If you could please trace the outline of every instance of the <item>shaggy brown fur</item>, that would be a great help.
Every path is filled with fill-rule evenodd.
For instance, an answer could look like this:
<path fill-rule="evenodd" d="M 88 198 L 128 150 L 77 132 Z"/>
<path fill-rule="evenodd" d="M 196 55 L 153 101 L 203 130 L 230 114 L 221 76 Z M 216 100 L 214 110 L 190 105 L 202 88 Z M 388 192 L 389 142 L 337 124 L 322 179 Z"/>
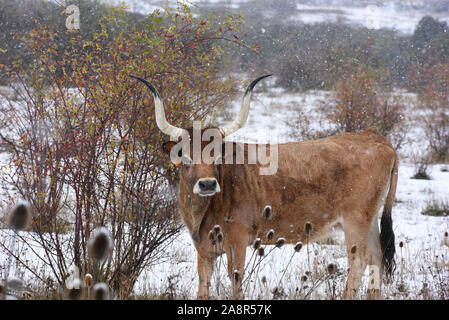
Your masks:
<path fill-rule="evenodd" d="M 391 210 L 396 192 L 398 160 L 394 149 L 388 140 L 372 129 L 359 133 L 346 133 L 318 140 L 278 144 L 278 172 L 274 175 L 259 175 L 260 164 L 226 164 L 218 165 L 196 164 L 180 167 L 179 208 L 184 221 L 192 236 L 198 255 L 198 265 L 199 281 L 198 298 L 204 299 L 209 297 L 209 290 L 214 261 L 219 254 L 227 253 L 229 274 L 233 282 L 234 298 L 242 298 L 241 287 L 247 246 L 252 244 L 258 236 L 264 244 L 273 244 L 278 237 L 284 237 L 288 243 L 305 242 L 305 224 L 309 221 L 312 225 L 311 242 L 327 234 L 335 224 L 340 223 L 343 227 L 348 250 L 349 274 L 343 298 L 353 299 L 367 264 L 379 267 L 381 283 L 383 262 L 389 272 L 394 253 L 394 236 L 391 224 Z M 210 197 L 200 197 L 192 192 L 194 183 L 203 177 L 216 177 L 222 191 Z M 215 225 L 220 225 L 224 236 L 222 245 L 223 251 L 217 251 L 218 246 L 214 246 L 207 236 Z M 385 205 L 382 227 L 389 230 L 382 230 L 382 242 L 379 231 L 378 212 Z M 263 217 L 263 210 L 268 204 L 273 208 L 268 221 Z M 380 298 L 380 287 L 368 291 L 370 298 Z M 270 241 L 265 238 L 269 229 L 275 230 L 276 236 Z M 174 143 L 164 144 L 165 151 L 169 152 Z M 249 144 L 244 144 L 246 162 Z M 240 271 L 240 277 L 233 277 L 234 270 Z"/>

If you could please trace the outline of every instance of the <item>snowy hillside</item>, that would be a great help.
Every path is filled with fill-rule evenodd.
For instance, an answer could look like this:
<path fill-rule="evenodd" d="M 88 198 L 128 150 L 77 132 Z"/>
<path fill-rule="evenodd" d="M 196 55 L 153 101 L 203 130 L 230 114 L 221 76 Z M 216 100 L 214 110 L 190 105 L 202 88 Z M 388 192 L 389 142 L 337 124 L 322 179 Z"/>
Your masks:
<path fill-rule="evenodd" d="M 440 20 L 449 22 L 449 4 L 444 1 L 439 0 L 427 1 L 416 1 L 412 0 L 404 1 L 352 1 L 312 0 L 304 1 L 296 0 L 296 12 L 289 12 L 291 15 L 287 21 L 294 22 L 312 23 L 327 22 L 340 22 L 349 24 L 360 25 L 375 29 L 385 28 L 394 29 L 405 34 L 411 34 L 422 17 L 426 15 L 430 15 Z M 156 9 L 162 9 L 167 6 L 175 6 L 178 1 L 172 0 L 102 0 L 105 2 L 117 5 L 124 4 L 132 11 L 147 14 L 152 12 Z M 241 0 L 193 0 L 189 3 L 193 3 L 201 7 L 207 7 L 212 9 L 218 7 L 224 7 L 230 9 L 240 9 L 241 4 L 249 1 Z"/>

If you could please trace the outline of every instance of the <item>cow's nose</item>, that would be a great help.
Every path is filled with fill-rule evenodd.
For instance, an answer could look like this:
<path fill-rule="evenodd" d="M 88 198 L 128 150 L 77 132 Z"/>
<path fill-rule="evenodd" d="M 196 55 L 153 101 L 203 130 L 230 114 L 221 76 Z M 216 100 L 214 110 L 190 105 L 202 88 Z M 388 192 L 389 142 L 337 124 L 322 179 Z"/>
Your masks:
<path fill-rule="evenodd" d="M 205 180 L 206 179 L 199 181 L 199 186 L 201 191 L 215 191 L 217 182 L 215 179 L 211 179 Z"/>

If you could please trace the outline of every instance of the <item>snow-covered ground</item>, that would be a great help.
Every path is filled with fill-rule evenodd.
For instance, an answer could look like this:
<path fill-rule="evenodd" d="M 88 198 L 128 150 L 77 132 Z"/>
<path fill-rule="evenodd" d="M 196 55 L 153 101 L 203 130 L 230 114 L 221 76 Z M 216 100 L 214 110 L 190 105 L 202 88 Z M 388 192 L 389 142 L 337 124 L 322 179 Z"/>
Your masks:
<path fill-rule="evenodd" d="M 400 151 L 399 181 L 395 205 L 393 209 L 393 219 L 397 250 L 395 280 L 384 287 L 384 299 L 404 299 L 441 298 L 440 293 L 449 289 L 449 247 L 443 245 L 444 233 L 449 231 L 449 218 L 425 216 L 420 213 L 429 200 L 449 200 L 449 172 L 442 172 L 443 165 L 431 165 L 429 171 L 432 180 L 415 180 L 410 178 L 415 171 L 415 167 L 409 160 L 408 153 L 416 150 L 421 152 L 426 145 L 422 132 L 414 122 L 416 113 L 410 101 L 407 120 L 408 124 L 414 128 L 408 132 L 410 142 Z M 267 247 L 264 252 L 270 252 L 258 266 L 252 247 L 247 250 L 247 275 L 252 274 L 244 285 L 245 297 L 254 299 L 263 298 L 270 299 L 274 297 L 272 290 L 277 287 L 277 298 L 303 298 L 326 299 L 332 298 L 331 292 L 335 289 L 335 296 L 339 297 L 344 287 L 347 266 L 344 237 L 341 231 L 336 230 L 331 244 L 310 244 L 294 255 L 293 246 L 287 245 L 281 248 Z M 276 142 L 283 142 L 293 140 L 286 127 L 286 121 L 298 116 L 298 109 L 310 116 L 312 127 L 323 127 L 317 109 L 328 97 L 329 93 L 318 91 L 303 93 L 288 93 L 280 89 L 272 89 L 266 92 L 254 92 L 248 124 L 228 139 L 251 142 L 268 142 L 270 137 L 274 137 Z M 151 297 L 172 293 L 179 297 L 195 299 L 197 290 L 196 253 L 188 233 L 185 229 L 181 234 L 166 250 L 166 261 L 144 271 L 139 278 L 134 289 L 136 294 L 146 294 Z M 212 282 L 212 296 L 219 298 L 228 298 L 230 293 L 230 283 L 226 273 L 226 256 L 218 259 Z M 31 250 L 37 253 L 43 251 L 31 240 L 32 250 L 18 243 L 19 250 L 34 268 L 41 271 L 41 275 L 51 275 L 50 271 L 42 267 L 42 263 Z M 22 267 L 17 265 L 12 274 L 32 283 L 34 276 Z M 325 270 L 330 263 L 337 265 L 338 272 L 327 278 Z M 8 243 L 11 232 L 7 230 L 0 230 L 0 242 Z M 240 106 L 239 99 L 226 113 L 235 115 Z M 8 254 L 0 249 L 0 266 L 5 266 Z M 219 115 L 216 120 L 220 123 L 226 122 Z M 306 282 L 302 277 L 309 271 Z M 399 248 L 399 242 L 403 242 L 403 247 Z"/>
<path fill-rule="evenodd" d="M 306 23 L 332 22 L 336 23 L 341 22 L 349 24 L 359 25 L 374 29 L 379 29 L 384 28 L 397 30 L 402 33 L 409 34 L 413 33 L 419 20 L 425 15 L 429 13 L 411 8 L 407 10 L 403 10 L 392 2 L 381 5 L 369 5 L 362 7 L 347 6 L 335 5 L 331 6 L 325 5 L 306 5 L 298 4 L 297 8 L 298 13 L 293 16 L 292 19 Z M 433 15 L 445 21 L 449 21 L 449 17 L 445 15 Z"/>

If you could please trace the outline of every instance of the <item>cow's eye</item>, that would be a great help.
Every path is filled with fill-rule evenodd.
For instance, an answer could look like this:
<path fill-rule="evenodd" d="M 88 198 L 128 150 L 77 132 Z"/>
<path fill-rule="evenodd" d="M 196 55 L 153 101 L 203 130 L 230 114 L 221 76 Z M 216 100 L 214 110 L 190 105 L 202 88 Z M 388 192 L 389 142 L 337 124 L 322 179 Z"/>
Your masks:
<path fill-rule="evenodd" d="M 191 159 L 185 156 L 182 156 L 181 159 L 182 163 L 186 166 L 188 167 L 190 166 L 192 162 Z"/>

